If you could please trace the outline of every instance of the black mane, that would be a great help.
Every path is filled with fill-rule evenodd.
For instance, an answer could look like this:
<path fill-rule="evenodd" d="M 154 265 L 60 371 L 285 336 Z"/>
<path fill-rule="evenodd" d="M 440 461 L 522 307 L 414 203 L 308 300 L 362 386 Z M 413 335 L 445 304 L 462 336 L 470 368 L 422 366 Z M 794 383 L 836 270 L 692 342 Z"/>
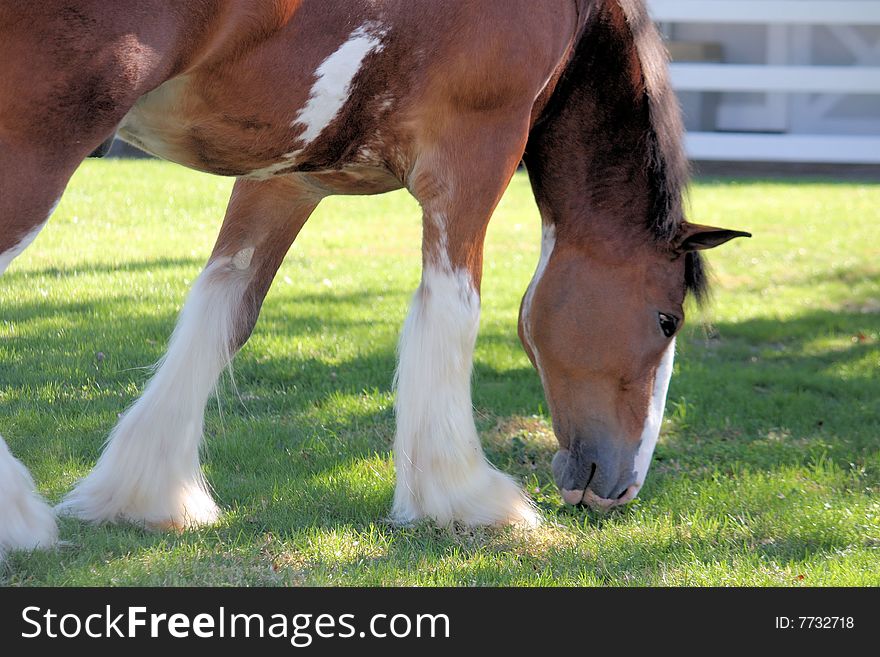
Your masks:
<path fill-rule="evenodd" d="M 668 80 L 668 56 L 659 33 L 650 18 L 643 0 L 575 0 L 579 16 L 579 30 L 569 59 L 553 93 L 532 129 L 524 158 L 539 205 L 542 197 L 578 197 L 578 202 L 616 218 L 641 217 L 630 226 L 656 242 L 660 248 L 669 249 L 679 237 L 684 223 L 684 196 L 691 173 L 683 146 L 684 132 L 679 106 Z M 698 302 L 705 300 L 708 290 L 705 264 L 697 253 L 686 254 L 685 286 Z M 628 190 L 635 184 L 648 193 L 647 206 L 641 206 L 638 214 L 632 215 L 633 198 Z M 580 221 L 567 224 L 564 229 L 571 232 L 590 229 L 591 213 L 576 214 Z"/>
<path fill-rule="evenodd" d="M 668 54 L 659 33 L 650 18 L 643 0 L 617 0 L 624 10 L 639 56 L 649 110 L 650 126 L 646 137 L 648 174 L 654 197 L 653 210 L 650 214 L 649 228 L 656 239 L 667 242 L 675 241 L 685 220 L 684 207 L 685 192 L 690 178 L 690 168 L 684 149 L 684 131 L 679 103 L 668 80 Z M 706 265 L 699 252 L 686 253 L 686 287 L 699 304 L 705 301 L 709 291 Z"/>

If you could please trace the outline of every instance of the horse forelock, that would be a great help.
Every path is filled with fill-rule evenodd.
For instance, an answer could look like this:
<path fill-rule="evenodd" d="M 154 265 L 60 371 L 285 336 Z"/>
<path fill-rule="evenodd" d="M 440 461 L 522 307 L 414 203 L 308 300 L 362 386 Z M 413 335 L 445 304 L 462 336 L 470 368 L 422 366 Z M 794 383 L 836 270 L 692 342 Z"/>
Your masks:
<path fill-rule="evenodd" d="M 621 213 L 632 205 L 626 186 L 634 181 L 647 182 L 649 196 L 643 224 L 649 235 L 662 242 L 672 242 L 684 222 L 683 199 L 689 176 L 689 169 L 683 147 L 683 127 L 677 101 L 668 82 L 666 50 L 642 0 L 584 0 L 578 6 L 580 23 L 568 60 L 552 95 L 535 124 L 528 156 L 538 151 L 538 158 L 559 160 L 557 153 L 582 149 L 577 155 L 584 163 L 584 167 L 568 166 L 567 170 L 587 173 L 589 194 L 601 194 L 602 207 L 616 207 Z M 583 138 L 571 134 L 578 129 L 587 131 Z"/>
<path fill-rule="evenodd" d="M 647 136 L 647 161 L 656 197 L 656 211 L 652 217 L 654 232 L 658 238 L 670 240 L 674 238 L 683 220 L 683 199 L 689 176 L 689 167 L 683 144 L 684 131 L 679 104 L 671 88 L 668 76 L 668 55 L 659 33 L 650 18 L 642 0 L 613 0 L 619 3 L 624 11 L 639 59 L 645 94 L 649 110 L 649 127 Z"/>
<path fill-rule="evenodd" d="M 649 125 L 646 136 L 646 166 L 653 196 L 653 206 L 648 218 L 648 228 L 657 240 L 669 244 L 677 238 L 685 221 L 684 206 L 687 187 L 690 177 L 690 166 L 684 147 L 684 129 L 679 103 L 671 87 L 668 72 L 669 57 L 661 36 L 648 13 L 644 0 L 614 0 L 623 9 L 638 55 L 648 107 Z M 686 253 L 686 287 L 699 304 L 708 297 L 708 281 L 705 262 L 698 252 Z"/>
<path fill-rule="evenodd" d="M 659 33 L 649 15 L 644 0 L 578 0 L 579 22 L 570 55 L 553 93 L 535 124 L 525 159 L 539 188 L 553 187 L 555 195 L 570 193 L 574 189 L 550 182 L 565 174 L 586 175 L 586 181 L 575 190 L 607 215 L 609 227 L 606 237 L 618 234 L 636 235 L 638 240 L 652 240 L 659 250 L 670 251 L 685 225 L 685 196 L 691 170 L 684 149 L 684 129 L 679 105 L 668 78 L 668 54 Z M 705 264 L 698 253 L 685 254 L 687 290 L 700 302 L 707 297 L 708 288 Z M 564 233 L 585 240 L 595 225 L 593 214 L 590 220 L 567 226 Z M 646 183 L 645 191 L 628 188 L 635 182 Z M 587 130 L 586 139 L 572 135 L 573 130 Z M 635 201 L 641 209 L 644 202 L 644 213 L 632 214 Z M 626 227 L 627 216 L 639 217 Z"/>

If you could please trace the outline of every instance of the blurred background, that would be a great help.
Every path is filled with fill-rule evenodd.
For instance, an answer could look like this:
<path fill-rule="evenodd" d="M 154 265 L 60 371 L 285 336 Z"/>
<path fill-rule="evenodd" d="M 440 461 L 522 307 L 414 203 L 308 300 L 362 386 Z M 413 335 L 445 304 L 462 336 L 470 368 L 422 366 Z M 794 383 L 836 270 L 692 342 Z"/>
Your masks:
<path fill-rule="evenodd" d="M 690 158 L 700 161 L 729 163 L 786 163 L 839 170 L 856 166 L 866 172 L 879 172 L 880 156 L 880 2 L 867 0 L 647 0 L 652 14 L 667 39 L 672 60 L 672 79 L 685 112 Z"/>

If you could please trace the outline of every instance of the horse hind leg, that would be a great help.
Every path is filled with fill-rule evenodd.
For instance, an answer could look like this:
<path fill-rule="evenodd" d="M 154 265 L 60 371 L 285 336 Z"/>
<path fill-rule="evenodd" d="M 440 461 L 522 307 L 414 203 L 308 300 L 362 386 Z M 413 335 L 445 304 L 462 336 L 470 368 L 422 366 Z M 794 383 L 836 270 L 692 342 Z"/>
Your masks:
<path fill-rule="evenodd" d="M 50 547 L 56 542 L 58 533 L 54 512 L 36 490 L 34 482 L 26 467 L 11 454 L 4 440 L 0 436 L 0 560 L 8 550 L 27 550 Z"/>
<path fill-rule="evenodd" d="M 506 119 L 496 123 L 481 117 L 467 138 L 457 142 L 471 144 L 467 153 L 454 153 L 442 147 L 421 157 L 409 189 L 423 205 L 424 217 L 423 274 L 400 338 L 396 404 L 397 427 L 394 448 L 397 479 L 392 515 L 396 521 L 406 523 L 427 517 L 444 526 L 456 520 L 469 525 L 518 524 L 535 525 L 539 519 L 534 507 L 514 480 L 494 468 L 485 458 L 474 421 L 470 385 L 473 353 L 479 324 L 483 240 L 488 222 L 520 160 L 525 142 L 526 126 L 510 125 Z"/>
<path fill-rule="evenodd" d="M 48 167 L 45 157 L 32 148 L 17 148 L 9 144 L 1 144 L 0 149 L 0 276 L 4 273 L 15 258 L 31 244 L 45 225 L 56 206 L 76 162 L 71 161 L 62 166 L 56 162 Z M 4 440 L 0 436 L 0 555 L 9 550 L 43 548 L 50 546 L 57 541 L 57 524 L 51 509 L 37 492 L 32 478 L 26 467 L 14 457 Z"/>
<path fill-rule="evenodd" d="M 139 95 L 157 80 L 156 66 L 146 54 L 142 60 L 129 61 L 140 68 L 136 76 L 130 66 L 97 67 L 97 61 L 122 62 L 121 51 L 105 57 L 120 46 L 113 39 L 98 52 L 92 46 L 97 42 L 83 25 L 67 24 L 67 17 L 55 16 L 45 30 L 32 29 L 34 21 L 40 22 L 40 11 L 27 8 L 16 23 L 16 8 L 11 15 L 13 28 L 0 42 L 0 77 L 11 92 L 0 97 L 0 269 L 0 275 L 36 237 L 52 213 L 77 165 L 107 138 Z M 29 473 L 0 439 L 0 549 L 44 547 L 54 542 L 57 533 L 54 515 L 42 499 L 37 496 Z M 64 52 L 45 47 L 48 42 L 68 45 Z M 49 83 L 56 79 L 67 81 L 63 87 Z"/>
<path fill-rule="evenodd" d="M 17 139 L 0 140 L 0 276 L 12 263 L 37 237 L 56 208 L 70 177 L 84 157 L 108 135 L 102 127 L 84 126 L 80 132 L 82 140 L 74 146 L 58 143 L 45 144 L 35 135 L 16 135 Z M 49 547 L 57 541 L 57 525 L 54 512 L 37 492 L 32 478 L 26 467 L 14 456 L 0 435 L 0 560 L 6 551 Z"/>
<path fill-rule="evenodd" d="M 27 550 L 50 547 L 56 542 L 58 533 L 54 513 L 37 491 L 33 479 L 24 464 L 14 457 L 1 435 L 0 438 L 0 560 L 8 550 Z M 20 254 L 35 237 L 46 221 L 37 221 L 33 227 L 24 227 L 25 232 L 7 232 L 6 243 L 0 236 L 0 275 L 8 266 L 14 257 Z M 0 230 L 4 222 L 0 213 Z"/>
<path fill-rule="evenodd" d="M 265 182 L 237 181 L 224 223 L 209 262 L 193 286 L 179 318 L 166 353 L 139 399 L 128 409 L 113 430 L 101 456 L 91 473 L 79 482 L 58 507 L 59 512 L 93 522 L 131 521 L 159 528 L 183 528 L 213 523 L 220 515 L 201 470 L 199 456 L 205 408 L 218 379 L 236 351 L 247 339 L 256 321 L 263 298 L 287 250 L 320 199 L 309 189 L 292 180 L 278 179 Z"/>

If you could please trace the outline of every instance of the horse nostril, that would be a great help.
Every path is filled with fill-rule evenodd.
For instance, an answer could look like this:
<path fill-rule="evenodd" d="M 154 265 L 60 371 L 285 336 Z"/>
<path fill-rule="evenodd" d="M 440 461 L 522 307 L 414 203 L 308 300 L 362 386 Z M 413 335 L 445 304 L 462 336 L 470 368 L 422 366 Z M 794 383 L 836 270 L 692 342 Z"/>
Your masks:
<path fill-rule="evenodd" d="M 596 473 L 597 469 L 597 465 L 595 462 L 591 464 L 591 469 L 589 477 L 584 487 L 588 488 L 593 479 Z"/>
<path fill-rule="evenodd" d="M 629 493 L 631 487 L 627 487 L 618 495 L 616 499 L 620 500 L 621 499 Z"/>

